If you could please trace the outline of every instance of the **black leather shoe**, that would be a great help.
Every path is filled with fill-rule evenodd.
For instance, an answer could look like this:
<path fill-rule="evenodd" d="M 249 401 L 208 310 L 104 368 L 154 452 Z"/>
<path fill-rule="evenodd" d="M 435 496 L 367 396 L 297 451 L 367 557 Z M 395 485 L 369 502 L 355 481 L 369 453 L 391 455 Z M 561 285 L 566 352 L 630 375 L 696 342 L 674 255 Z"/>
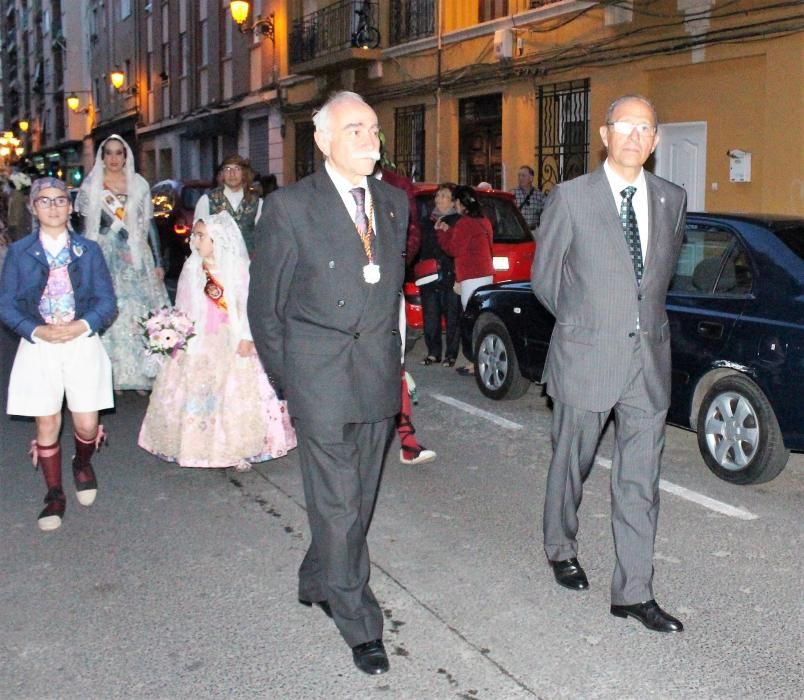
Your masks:
<path fill-rule="evenodd" d="M 352 647 L 353 657 L 354 662 L 357 668 L 367 674 L 372 675 L 378 675 L 386 672 L 390 669 L 388 658 L 382 640 L 377 639 Z"/>
<path fill-rule="evenodd" d="M 612 615 L 622 618 L 632 617 L 638 620 L 646 627 L 654 631 L 665 632 L 679 632 L 684 630 L 681 622 L 661 609 L 654 599 L 644 602 L 632 605 L 611 605 L 610 611 Z"/>
<path fill-rule="evenodd" d="M 590 587 L 586 574 L 576 558 L 572 558 L 566 560 L 549 562 L 552 568 L 556 580 L 560 585 L 573 590 L 584 590 Z"/>
<path fill-rule="evenodd" d="M 314 605 L 318 607 L 330 618 L 334 617 L 333 616 L 331 608 L 329 604 L 326 600 L 318 601 L 311 601 L 305 600 L 300 598 L 298 602 L 307 607 L 311 607 Z"/>

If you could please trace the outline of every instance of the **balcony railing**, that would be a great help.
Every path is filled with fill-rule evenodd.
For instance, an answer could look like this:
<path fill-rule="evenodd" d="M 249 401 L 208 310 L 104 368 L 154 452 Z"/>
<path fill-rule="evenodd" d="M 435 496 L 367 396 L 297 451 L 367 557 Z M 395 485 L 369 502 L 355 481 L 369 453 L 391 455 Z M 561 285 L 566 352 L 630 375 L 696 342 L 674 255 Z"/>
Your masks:
<path fill-rule="evenodd" d="M 390 32 L 389 41 L 390 45 L 397 45 L 433 35 L 435 31 L 436 0 L 391 0 L 390 9 Z"/>
<path fill-rule="evenodd" d="M 378 25 L 378 2 L 369 0 L 343 0 L 328 6 L 294 21 L 291 29 L 289 51 L 291 63 L 301 63 L 345 49 L 357 47 L 355 39 L 359 32 L 369 27 L 376 29 Z"/>

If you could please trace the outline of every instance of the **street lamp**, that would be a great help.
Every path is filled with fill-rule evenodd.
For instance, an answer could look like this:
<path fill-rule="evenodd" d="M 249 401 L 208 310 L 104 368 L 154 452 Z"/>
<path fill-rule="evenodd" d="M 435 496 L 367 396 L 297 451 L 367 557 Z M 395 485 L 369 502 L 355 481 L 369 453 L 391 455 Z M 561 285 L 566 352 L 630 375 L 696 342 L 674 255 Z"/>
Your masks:
<path fill-rule="evenodd" d="M 114 70 L 109 74 L 110 81 L 112 85 L 116 91 L 120 92 L 122 88 L 125 81 L 125 73 L 117 65 Z"/>
<path fill-rule="evenodd" d="M 74 91 L 66 98 L 67 107 L 73 112 L 78 114 L 81 113 L 89 113 L 90 107 L 80 108 L 80 99 Z"/>
<path fill-rule="evenodd" d="M 23 132 L 27 132 L 29 128 L 30 125 L 28 120 L 19 120 L 18 123 L 19 129 Z"/>
<path fill-rule="evenodd" d="M 237 25 L 241 33 L 258 32 L 267 37 L 275 44 L 275 27 L 274 20 L 275 16 L 273 12 L 266 18 L 257 17 L 253 24 L 249 26 L 245 24 L 250 11 L 250 7 L 249 2 L 242 0 L 232 0 L 230 6 L 231 16 Z"/>

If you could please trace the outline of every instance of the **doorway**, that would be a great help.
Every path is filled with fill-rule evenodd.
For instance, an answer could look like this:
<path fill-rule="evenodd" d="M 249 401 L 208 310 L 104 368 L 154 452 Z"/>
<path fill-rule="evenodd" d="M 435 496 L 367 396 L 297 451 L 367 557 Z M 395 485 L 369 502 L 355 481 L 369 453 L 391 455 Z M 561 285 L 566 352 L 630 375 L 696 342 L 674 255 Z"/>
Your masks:
<path fill-rule="evenodd" d="M 490 182 L 495 189 L 502 189 L 502 94 L 494 94 L 464 99 L 460 100 L 459 123 L 459 150 L 460 154 L 459 183 L 474 186 L 483 181 Z"/>
<path fill-rule="evenodd" d="M 688 122 L 685 123 L 662 124 L 660 128 L 661 138 L 654 154 L 655 162 L 655 174 L 683 187 L 687 193 L 687 210 L 693 212 L 705 212 L 707 126 L 707 122 Z"/>

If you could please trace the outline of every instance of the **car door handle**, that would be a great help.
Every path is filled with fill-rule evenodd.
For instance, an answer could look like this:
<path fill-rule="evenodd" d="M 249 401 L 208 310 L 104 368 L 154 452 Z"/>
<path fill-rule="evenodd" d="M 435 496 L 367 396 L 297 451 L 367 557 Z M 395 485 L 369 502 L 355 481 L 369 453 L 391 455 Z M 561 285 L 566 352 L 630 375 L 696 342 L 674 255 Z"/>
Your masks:
<path fill-rule="evenodd" d="M 700 336 L 712 339 L 720 339 L 723 335 L 723 326 L 721 323 L 702 321 L 697 324 L 697 330 Z"/>

